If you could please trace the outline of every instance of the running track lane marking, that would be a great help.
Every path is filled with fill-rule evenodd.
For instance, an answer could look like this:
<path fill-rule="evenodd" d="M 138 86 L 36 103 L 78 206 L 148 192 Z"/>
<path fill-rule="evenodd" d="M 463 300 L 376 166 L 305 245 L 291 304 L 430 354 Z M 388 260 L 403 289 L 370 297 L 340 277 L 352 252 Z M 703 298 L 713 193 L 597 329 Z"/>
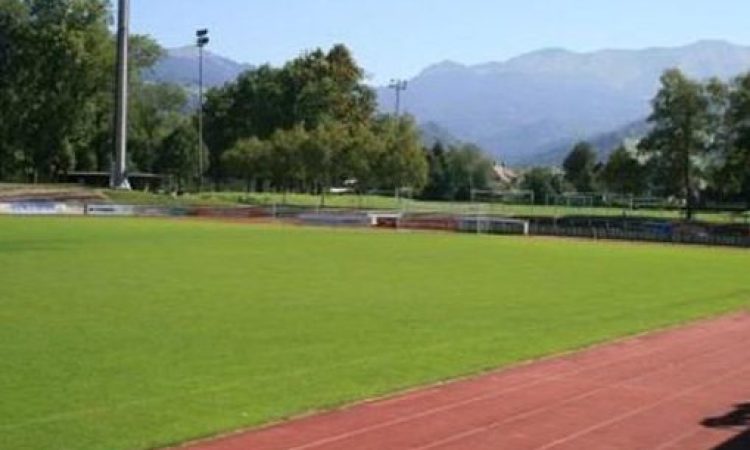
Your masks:
<path fill-rule="evenodd" d="M 533 381 L 449 404 L 407 416 L 321 439 L 296 447 L 292 445 L 285 447 L 301 450 L 331 443 L 362 434 L 415 420 L 445 411 L 489 399 L 537 385 L 546 381 L 554 380 L 588 371 L 593 371 L 610 366 L 670 352 L 679 349 L 694 350 L 691 346 L 696 343 L 710 339 L 723 340 L 742 332 L 746 328 L 747 314 L 737 314 L 699 322 L 691 326 L 671 329 L 621 340 L 613 344 L 596 346 L 578 353 L 570 353 L 560 357 L 545 359 L 536 365 L 558 361 L 567 362 L 574 364 L 582 362 L 576 356 L 620 346 L 628 355 L 604 363 L 588 365 L 575 370 L 564 369 L 555 376 L 541 376 L 530 373 L 526 375 Z M 452 383 L 444 383 L 430 387 L 423 393 L 416 391 L 408 392 L 388 400 L 366 402 L 364 405 L 375 407 L 411 401 L 426 395 L 439 394 L 441 389 L 450 388 Z M 687 360 L 693 361 L 711 355 L 721 354 L 724 350 L 698 352 L 692 351 L 684 356 L 691 356 L 677 363 L 670 364 L 668 368 L 673 369 L 685 364 Z M 214 442 L 241 440 L 246 431 L 225 436 L 217 441 L 204 441 L 192 443 L 198 448 L 202 445 L 209 445 Z M 513 373 L 515 369 L 524 370 L 536 364 L 531 363 L 484 375 L 484 377 L 495 377 Z M 648 374 L 619 380 L 623 384 L 661 371 L 652 371 Z M 280 427 L 284 428 L 283 424 L 250 431 L 250 433 L 260 433 Z M 474 379 L 465 379 L 457 383 L 470 382 Z M 340 410 L 335 414 L 346 413 L 346 410 Z M 310 419 L 317 416 L 309 416 L 300 420 Z M 654 349 L 644 351 L 644 347 Z M 629 388 L 639 389 L 633 386 L 625 386 Z M 669 397 L 663 401 L 671 401 Z M 528 412 L 520 415 L 532 414 Z M 595 386 L 592 380 L 588 380 Z"/>
<path fill-rule="evenodd" d="M 414 414 L 394 419 L 315 441 L 299 446 L 290 447 L 289 450 L 306 450 L 388 427 L 405 423 L 478 402 L 495 398 L 542 384 L 549 381 L 558 381 L 570 376 L 582 373 L 591 370 L 598 369 L 646 356 L 663 353 L 667 353 L 675 348 L 683 347 L 686 343 L 682 342 L 666 348 L 662 348 L 627 356 L 609 362 L 564 372 L 560 374 L 542 377 L 531 375 L 537 378 L 533 382 L 525 383 L 495 392 L 472 397 L 458 402 L 451 403 Z M 569 402 L 585 398 L 614 385 L 600 385 L 600 387 L 575 397 L 559 402 L 554 406 L 561 406 Z M 540 409 L 529 411 L 512 416 L 504 420 L 502 424 L 516 420 L 535 413 L 547 410 L 552 408 L 545 407 Z M 668 367 L 640 376 L 629 378 L 622 381 L 631 382 L 660 371 L 675 367 Z M 708 337 L 713 337 L 726 334 L 734 334 L 735 330 L 708 333 Z M 710 354 L 729 352 L 725 349 L 720 349 Z M 690 359 L 706 356 L 706 352 L 689 358 Z M 433 444 L 425 447 L 418 447 L 419 450 L 432 448 Z M 703 341 L 707 336 L 702 336 L 693 341 Z M 486 427 L 480 427 L 479 432 L 484 431 Z M 468 432 L 467 435 L 475 434 Z"/>

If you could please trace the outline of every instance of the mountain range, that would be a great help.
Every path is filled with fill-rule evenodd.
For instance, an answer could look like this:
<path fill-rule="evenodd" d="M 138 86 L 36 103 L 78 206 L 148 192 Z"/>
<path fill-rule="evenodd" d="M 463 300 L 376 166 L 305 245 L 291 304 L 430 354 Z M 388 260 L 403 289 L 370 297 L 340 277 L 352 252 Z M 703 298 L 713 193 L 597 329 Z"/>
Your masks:
<path fill-rule="evenodd" d="M 650 110 L 650 102 L 658 88 L 660 75 L 667 69 L 677 67 L 698 80 L 713 77 L 728 79 L 750 70 L 750 48 L 722 41 L 700 41 L 683 47 L 630 50 L 604 50 L 588 53 L 580 53 L 559 49 L 539 50 L 504 61 L 470 65 L 447 61 L 428 67 L 411 80 L 402 98 L 403 108 L 424 125 L 424 134 L 432 139 L 450 139 L 476 143 L 495 156 L 511 164 L 559 164 L 575 141 L 586 139 L 600 145 L 603 156 L 619 143 L 619 137 L 636 137 L 646 131 L 644 121 Z M 195 81 L 197 51 L 193 49 L 175 49 L 152 70 L 152 78 L 189 85 Z M 249 67 L 207 52 L 206 81 L 208 85 L 218 85 L 233 79 Z M 378 87 L 377 92 L 382 111 L 392 111 L 395 93 L 386 87 Z"/>
<path fill-rule="evenodd" d="M 175 83 L 186 87 L 193 91 L 197 91 L 199 75 L 199 52 L 197 48 L 188 46 L 166 50 L 166 54 L 156 65 L 144 74 L 145 79 L 149 81 L 159 81 Z M 243 72 L 253 67 L 252 65 L 239 63 L 211 52 L 204 50 L 204 83 L 206 87 L 217 87 L 234 80 Z"/>

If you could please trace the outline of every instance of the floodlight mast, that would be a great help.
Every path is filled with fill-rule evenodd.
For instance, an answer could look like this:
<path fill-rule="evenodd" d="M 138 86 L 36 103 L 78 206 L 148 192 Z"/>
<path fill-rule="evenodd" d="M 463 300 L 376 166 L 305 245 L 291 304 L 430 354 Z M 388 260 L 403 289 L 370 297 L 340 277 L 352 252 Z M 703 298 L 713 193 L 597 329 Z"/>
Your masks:
<path fill-rule="evenodd" d="M 130 185 L 127 178 L 127 159 L 128 105 L 128 56 L 130 9 L 129 0 L 119 0 L 118 11 L 117 56 L 117 61 L 115 105 L 115 159 L 110 181 L 110 185 L 114 189 L 130 190 Z"/>
<path fill-rule="evenodd" d="M 402 92 L 407 90 L 408 85 L 408 81 L 404 80 L 394 79 L 389 83 L 389 88 L 395 91 L 396 98 L 395 113 L 396 117 L 400 117 L 401 102 L 401 98 Z"/>
<path fill-rule="evenodd" d="M 199 172 L 198 179 L 198 188 L 201 192 L 203 184 L 204 168 L 203 169 L 205 153 L 204 151 L 203 128 L 203 78 L 204 56 L 204 47 L 209 44 L 210 41 L 208 29 L 200 29 L 196 31 L 196 44 L 199 50 L 199 84 L 198 125 L 198 168 Z"/>

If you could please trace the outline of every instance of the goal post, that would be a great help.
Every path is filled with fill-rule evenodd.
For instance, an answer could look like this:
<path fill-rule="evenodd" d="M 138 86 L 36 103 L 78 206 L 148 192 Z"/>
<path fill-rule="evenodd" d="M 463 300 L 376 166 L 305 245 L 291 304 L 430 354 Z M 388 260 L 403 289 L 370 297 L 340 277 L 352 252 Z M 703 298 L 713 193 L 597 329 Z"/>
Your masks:
<path fill-rule="evenodd" d="M 526 236 L 530 235 L 530 222 L 526 220 L 507 218 L 489 215 L 465 215 L 460 217 L 459 224 L 459 230 L 463 232 L 479 234 L 506 235 L 517 235 Z"/>
<path fill-rule="evenodd" d="M 472 202 L 483 203 L 491 203 L 514 205 L 534 205 L 536 200 L 534 191 L 526 190 L 490 190 L 474 189 L 471 194 Z"/>

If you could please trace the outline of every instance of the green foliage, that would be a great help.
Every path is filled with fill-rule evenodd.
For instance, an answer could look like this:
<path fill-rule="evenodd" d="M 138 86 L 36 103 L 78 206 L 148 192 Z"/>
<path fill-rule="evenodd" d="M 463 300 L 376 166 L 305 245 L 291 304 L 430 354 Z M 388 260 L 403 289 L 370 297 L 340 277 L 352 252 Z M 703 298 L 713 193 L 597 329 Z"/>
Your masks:
<path fill-rule="evenodd" d="M 413 119 L 408 116 L 397 117 L 383 116 L 376 120 L 374 126 L 375 134 L 383 140 L 384 144 L 383 152 L 376 161 L 374 170 L 378 179 L 378 187 L 384 189 L 399 189 L 405 187 L 409 187 L 419 191 L 423 188 L 427 181 L 428 166 L 422 146 L 419 131 Z"/>
<path fill-rule="evenodd" d="M 410 118 L 397 119 L 384 116 L 371 125 L 362 124 L 348 125 L 338 121 L 326 121 L 309 130 L 300 124 L 288 130 L 278 129 L 266 141 L 254 137 L 240 140 L 221 157 L 225 172 L 248 180 L 254 179 L 279 191 L 314 192 L 323 195 L 332 187 L 354 182 L 361 193 L 371 188 L 388 189 L 407 187 L 419 190 L 425 183 L 427 166 L 415 125 Z M 257 160 L 256 155 L 262 146 L 264 156 Z"/>
<path fill-rule="evenodd" d="M 181 191 L 186 182 L 197 174 L 198 160 L 198 137 L 195 128 L 189 121 L 185 120 L 170 133 L 163 141 L 156 157 L 155 164 L 156 169 L 161 173 L 171 175 L 174 177 L 177 183 L 177 188 Z"/>
<path fill-rule="evenodd" d="M 265 66 L 250 70 L 240 76 L 237 81 L 208 92 L 204 108 L 206 131 L 206 139 L 211 155 L 211 176 L 217 180 L 224 178 L 221 161 L 223 153 L 229 150 L 238 140 L 254 137 L 266 140 L 279 130 L 287 130 L 300 125 L 307 131 L 335 122 L 351 126 L 369 124 L 375 111 L 375 93 L 363 83 L 364 71 L 358 66 L 347 48 L 342 45 L 335 45 L 328 53 L 318 50 L 303 54 L 280 68 Z"/>
<path fill-rule="evenodd" d="M 0 4 L 0 129 L 0 178 L 54 180 L 59 174 L 72 170 L 109 170 L 112 150 L 112 131 L 115 42 L 109 27 L 112 18 L 108 0 L 3 0 Z M 156 157 L 154 153 L 163 139 L 179 122 L 186 100 L 180 87 L 144 84 L 138 75 L 162 56 L 163 50 L 154 40 L 146 36 L 131 36 L 131 79 L 130 142 L 133 170 L 151 171 Z"/>
<path fill-rule="evenodd" d="M 692 218 L 700 171 L 699 160 L 710 148 L 712 118 L 710 112 L 711 98 L 705 86 L 689 79 L 677 69 L 666 71 L 661 80 L 662 87 L 652 103 L 653 111 L 649 119 L 652 129 L 648 136 L 641 142 L 641 149 L 644 154 L 655 158 L 659 181 L 666 194 L 674 195 L 685 200 L 688 220 Z"/>
<path fill-rule="evenodd" d="M 482 190 L 486 190 L 490 188 L 493 180 L 494 161 L 490 160 L 477 146 L 467 144 L 456 148 L 449 149 L 446 155 L 448 171 L 452 186 L 454 200 L 470 200 L 474 189 Z"/>
<path fill-rule="evenodd" d="M 157 152 L 163 140 L 184 121 L 184 109 L 187 102 L 187 94 L 181 86 L 166 84 L 141 84 L 134 85 L 130 101 L 128 145 L 129 155 L 132 161 L 131 172 L 137 170 L 148 172 L 155 170 L 155 162 L 158 157 Z"/>
<path fill-rule="evenodd" d="M 269 167 L 270 167 L 271 148 L 268 142 L 260 140 L 254 137 L 236 142 L 234 147 L 223 155 L 223 164 L 229 169 L 229 173 L 234 176 L 245 180 L 247 193 L 251 191 L 253 181 L 265 179 L 270 177 Z"/>
<path fill-rule="evenodd" d="M 280 129 L 273 133 L 270 139 L 270 143 L 272 154 L 270 161 L 270 170 L 271 180 L 276 188 L 285 192 L 293 188 L 295 181 L 301 177 L 305 166 L 302 156 L 303 150 L 309 139 L 307 131 L 300 125 L 298 125 L 289 130 L 284 130 Z"/>
<path fill-rule="evenodd" d="M 536 204 L 548 204 L 547 199 L 550 197 L 561 194 L 565 191 L 565 183 L 563 175 L 554 172 L 554 170 L 549 168 L 533 168 L 525 173 L 521 182 L 521 189 L 533 192 Z"/>
<path fill-rule="evenodd" d="M 608 191 L 625 194 L 646 194 L 680 199 L 684 202 L 688 218 L 693 218 L 696 207 L 707 202 L 743 201 L 750 207 L 750 95 L 750 74 L 742 75 L 728 84 L 716 79 L 700 82 L 689 79 L 676 68 L 665 72 L 661 79 L 661 88 L 652 102 L 653 111 L 649 119 L 650 132 L 639 144 L 640 155 L 633 155 L 623 148 L 617 150 L 604 165 L 598 167 L 594 150 L 586 143 L 578 144 L 564 162 L 565 180 L 578 192 Z M 536 193 L 557 191 L 559 187 L 549 182 L 552 178 L 548 172 L 536 171 L 528 174 L 527 187 L 533 185 Z"/>
<path fill-rule="evenodd" d="M 367 123 L 375 112 L 375 99 L 374 92 L 362 82 L 365 75 L 364 70 L 359 67 L 346 46 L 337 44 L 327 54 L 319 49 L 304 54 L 288 63 L 281 71 L 291 108 L 290 114 L 292 123 L 303 123 L 313 128 L 325 121 L 336 121 L 350 123 Z"/>
<path fill-rule="evenodd" d="M 750 72 L 734 80 L 727 90 L 728 105 L 725 111 L 725 129 L 729 131 L 727 138 L 723 141 L 725 145 L 720 149 L 721 163 L 717 173 L 725 192 L 740 194 L 750 209 Z"/>
<path fill-rule="evenodd" d="M 427 152 L 428 165 L 429 169 L 428 174 L 428 182 L 422 194 L 423 198 L 429 200 L 446 200 L 450 198 L 452 194 L 452 187 L 447 165 L 446 150 L 442 143 L 438 141 Z"/>
<path fill-rule="evenodd" d="M 105 63 L 111 38 L 108 26 L 110 13 L 107 0 L 5 0 L 0 6 L 0 28 L 2 28 L 3 66 L 0 71 L 0 123 L 4 124 L 0 133 L 1 145 L 7 149 L 0 152 L 5 155 L 0 162 L 17 169 L 30 178 L 54 179 L 56 175 L 75 166 L 76 153 L 73 147 L 85 140 L 90 114 L 109 74 Z M 12 161 L 8 161 L 8 153 L 12 153 Z"/>
<path fill-rule="evenodd" d="M 429 179 L 424 191 L 422 197 L 429 200 L 460 200 L 465 201 L 471 199 L 473 190 L 486 190 L 492 188 L 494 163 L 478 147 L 471 145 L 450 146 L 446 149 L 441 143 L 437 143 L 428 151 Z"/>
<path fill-rule="evenodd" d="M 594 191 L 595 168 L 597 161 L 597 153 L 590 143 L 586 142 L 578 142 L 563 163 L 563 168 L 565 171 L 565 178 L 575 189 L 578 192 L 586 193 Z"/>
<path fill-rule="evenodd" d="M 627 195 L 642 195 L 648 188 L 649 178 L 648 167 L 640 162 L 636 155 L 632 154 L 626 148 L 622 146 L 610 155 L 599 176 L 609 192 Z"/>
<path fill-rule="evenodd" d="M 366 233 L 358 231 L 240 226 L 197 221 L 21 219 L 0 218 L 0 266 L 3 274 L 0 340 L 0 379 L 4 390 L 0 410 L 4 428 L 0 440 L 3 449 L 132 449 L 161 448 L 186 441 L 484 371 L 740 308 L 747 304 L 750 255 L 742 251 L 650 245 L 632 245 L 432 234 Z"/>

